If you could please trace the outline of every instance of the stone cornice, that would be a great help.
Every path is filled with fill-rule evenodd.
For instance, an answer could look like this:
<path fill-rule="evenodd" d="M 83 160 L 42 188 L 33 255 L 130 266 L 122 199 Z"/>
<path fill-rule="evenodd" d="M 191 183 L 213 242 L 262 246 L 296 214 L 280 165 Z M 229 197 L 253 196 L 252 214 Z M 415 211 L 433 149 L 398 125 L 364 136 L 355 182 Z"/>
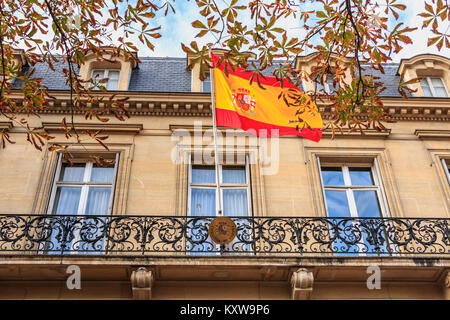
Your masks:
<path fill-rule="evenodd" d="M 8 130 L 13 128 L 13 125 L 12 121 L 0 121 L 0 130 Z"/>
<path fill-rule="evenodd" d="M 76 128 L 81 131 L 86 130 L 93 131 L 97 131 L 101 130 L 102 132 L 109 133 L 116 133 L 114 132 L 123 133 L 139 133 L 143 128 L 143 124 L 130 124 L 126 123 L 122 124 L 100 124 L 78 123 L 74 123 Z M 42 125 L 47 132 L 63 132 L 64 128 L 62 127 L 60 122 L 43 122 Z"/>
<path fill-rule="evenodd" d="M 207 93 L 171 93 L 125 92 L 113 92 L 117 99 L 124 98 L 128 98 L 126 105 L 131 115 L 154 116 L 203 117 L 211 117 L 211 96 Z M 405 99 L 398 97 L 387 97 L 382 99 L 388 113 L 390 114 L 393 120 L 410 121 L 446 121 L 450 120 L 450 98 L 428 98 L 420 97 Z M 49 91 L 50 95 L 56 98 L 54 101 L 48 101 L 48 107 L 44 111 L 40 111 L 41 114 L 66 114 L 70 112 L 70 96 L 68 91 Z M 318 102 L 319 109 L 324 119 L 327 119 L 333 110 L 331 104 L 326 102 Z M 9 95 L 19 103 L 23 95 L 18 90 Z M 100 97 L 108 97 L 108 94 L 99 92 L 94 94 Z M 75 111 L 75 114 L 82 114 L 82 111 Z M 365 118 L 362 114 L 361 118 Z"/>
<path fill-rule="evenodd" d="M 343 129 L 342 132 L 336 128 L 334 138 L 364 138 L 362 139 L 371 138 L 388 138 L 391 132 L 391 129 L 387 129 L 386 131 L 379 131 L 372 129 L 366 130 L 365 129 L 363 134 L 361 134 L 361 131 L 357 130 L 351 132 L 349 129 Z M 334 134 L 333 133 L 331 129 L 327 129 L 323 131 L 323 137 L 330 137 Z"/>
<path fill-rule="evenodd" d="M 427 130 L 417 129 L 414 134 L 420 138 L 430 138 L 437 139 L 435 138 L 449 139 L 450 137 L 450 130 Z"/>

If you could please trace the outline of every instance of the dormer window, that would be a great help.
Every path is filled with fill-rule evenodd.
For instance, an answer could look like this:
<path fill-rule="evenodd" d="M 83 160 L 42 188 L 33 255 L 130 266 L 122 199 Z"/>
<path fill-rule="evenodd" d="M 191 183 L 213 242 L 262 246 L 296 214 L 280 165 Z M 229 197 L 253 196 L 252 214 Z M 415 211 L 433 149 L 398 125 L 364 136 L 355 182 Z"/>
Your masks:
<path fill-rule="evenodd" d="M 414 97 L 449 97 L 450 79 L 450 59 L 442 56 L 429 54 L 423 54 L 407 59 L 402 59 L 399 66 L 397 73 L 404 82 L 410 81 L 419 78 L 423 79 L 419 82 L 410 83 L 409 88 L 415 91 Z"/>
<path fill-rule="evenodd" d="M 421 80 L 420 84 L 423 92 L 424 97 L 448 97 L 448 93 L 442 78 L 438 77 L 426 77 Z"/>
<path fill-rule="evenodd" d="M 332 53 L 329 57 L 330 58 L 328 62 L 326 62 L 324 57 L 316 52 L 305 56 L 298 56 L 295 63 L 297 72 L 302 75 L 304 88 L 308 92 L 315 94 L 331 94 L 338 89 L 338 83 L 333 84 L 333 80 L 337 78 L 340 85 L 351 84 L 353 77 L 350 66 L 352 59 Z M 326 63 L 328 63 L 330 68 L 327 73 L 318 73 L 317 70 L 321 70 L 321 67 Z M 319 77 L 323 79 L 322 84 Z"/>
<path fill-rule="evenodd" d="M 118 86 L 119 80 L 120 70 L 108 69 L 96 69 L 92 71 L 92 78 L 94 83 L 98 83 L 99 80 L 106 78 L 108 78 L 108 80 L 105 84 L 106 89 L 109 90 L 118 90 Z"/>
<path fill-rule="evenodd" d="M 116 91 L 128 90 L 132 70 L 138 67 L 138 61 L 137 54 L 125 55 L 122 51 L 118 51 L 111 47 L 100 47 L 100 51 L 95 53 L 93 51 L 89 51 L 85 56 L 85 61 L 80 66 L 79 77 L 88 82 L 86 85 L 91 87 L 93 86 L 97 87 L 101 85 L 105 87 L 107 90 Z M 100 79 L 108 78 L 107 83 L 99 83 Z M 91 78 L 93 83 L 89 83 Z"/>

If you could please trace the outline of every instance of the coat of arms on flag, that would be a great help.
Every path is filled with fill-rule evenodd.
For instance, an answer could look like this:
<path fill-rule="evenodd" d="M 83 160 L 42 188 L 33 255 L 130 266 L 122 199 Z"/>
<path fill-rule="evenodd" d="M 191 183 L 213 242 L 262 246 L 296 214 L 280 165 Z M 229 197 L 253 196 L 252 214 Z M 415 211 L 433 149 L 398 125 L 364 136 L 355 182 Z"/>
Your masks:
<path fill-rule="evenodd" d="M 238 105 L 239 108 L 244 111 L 250 111 L 250 113 L 254 113 L 254 111 L 256 103 L 254 96 L 251 96 L 250 90 L 243 88 L 238 88 L 237 92 L 233 92 L 233 102 Z"/>

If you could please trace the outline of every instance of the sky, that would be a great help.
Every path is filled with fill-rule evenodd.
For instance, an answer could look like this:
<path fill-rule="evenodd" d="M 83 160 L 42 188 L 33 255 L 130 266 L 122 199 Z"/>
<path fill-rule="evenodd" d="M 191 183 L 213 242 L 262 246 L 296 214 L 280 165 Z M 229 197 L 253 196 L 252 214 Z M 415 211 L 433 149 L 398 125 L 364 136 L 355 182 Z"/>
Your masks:
<path fill-rule="evenodd" d="M 175 0 L 175 14 L 170 12 L 167 17 L 162 16 L 152 20 L 152 27 L 161 25 L 161 38 L 151 41 L 155 46 L 154 52 L 142 44 L 134 36 L 134 42 L 138 48 L 138 56 L 143 57 L 147 56 L 160 57 L 185 57 L 186 55 L 181 48 L 181 43 L 188 44 L 195 39 L 199 44 L 214 43 L 215 39 L 211 37 L 195 38 L 198 30 L 192 27 L 191 23 L 197 19 L 204 21 L 206 20 L 199 14 L 199 10 L 194 0 Z M 424 11 L 424 0 L 399 0 L 396 2 L 406 4 L 407 10 L 402 12 L 400 21 L 406 26 L 413 27 L 417 27 L 419 29 L 409 34 L 413 40 L 413 44 L 405 46 L 403 50 L 398 54 L 391 56 L 394 62 L 398 62 L 403 58 L 409 58 L 418 54 L 429 53 L 450 56 L 449 50 L 444 48 L 439 52 L 435 46 L 431 48 L 427 47 L 428 30 L 422 30 L 422 18 L 417 16 L 417 14 Z M 288 36 L 296 37 L 300 39 L 306 35 L 306 31 L 300 28 L 300 24 L 297 18 L 290 18 L 277 21 L 279 27 L 283 28 L 288 31 Z M 242 18 L 248 25 L 252 24 L 248 14 Z M 124 33 L 115 31 L 113 35 L 116 39 Z M 312 0 L 309 5 L 313 10 L 317 5 Z M 219 6 L 229 1 L 227 0 L 218 0 Z M 50 39 L 51 35 L 48 34 L 41 37 Z M 382 3 L 386 0 L 373 0 Z M 128 0 L 132 3 L 136 0 Z M 311 52 L 305 52 L 306 55 Z"/>
<path fill-rule="evenodd" d="M 213 38 L 199 40 L 195 38 L 197 31 L 191 26 L 191 22 L 197 19 L 201 19 L 198 8 L 193 0 L 190 1 L 182 0 L 176 2 L 175 10 L 177 14 L 169 14 L 169 16 L 158 19 L 157 23 L 162 25 L 161 33 L 163 37 L 155 41 L 156 47 L 153 52 L 142 46 L 139 47 L 139 56 L 185 57 L 185 53 L 182 51 L 180 43 L 188 44 L 195 39 L 201 43 L 216 42 Z M 394 62 L 398 62 L 403 58 L 408 58 L 418 54 L 429 53 L 450 56 L 450 52 L 444 48 L 439 52 L 436 47 L 428 48 L 427 45 L 428 32 L 426 29 L 422 30 L 422 18 L 417 16 L 417 14 L 424 11 L 424 0 L 404 0 L 399 2 L 407 5 L 407 8 L 401 16 L 400 22 L 404 22 L 405 25 L 411 27 L 418 27 L 418 30 L 414 31 L 410 35 L 414 43 L 406 46 L 399 54 L 392 56 Z M 306 32 L 300 29 L 297 19 L 292 18 L 281 21 L 281 26 L 287 30 L 289 35 L 301 38 Z"/>

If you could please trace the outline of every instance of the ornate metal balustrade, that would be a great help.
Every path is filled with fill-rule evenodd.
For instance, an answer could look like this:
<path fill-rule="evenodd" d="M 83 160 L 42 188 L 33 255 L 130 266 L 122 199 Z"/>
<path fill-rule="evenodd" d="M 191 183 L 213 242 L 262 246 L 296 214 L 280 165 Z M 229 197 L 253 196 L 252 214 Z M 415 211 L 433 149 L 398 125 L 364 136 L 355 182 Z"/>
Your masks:
<path fill-rule="evenodd" d="M 0 254 L 92 254 L 115 255 L 176 255 L 185 254 L 193 256 L 222 254 L 227 255 L 293 256 L 297 257 L 310 255 L 353 256 L 382 255 L 450 255 L 450 219 L 408 218 L 334 218 L 286 217 L 231 217 L 237 228 L 237 235 L 230 244 L 219 246 L 212 242 L 208 234 L 208 227 L 215 217 L 135 216 L 80 216 L 58 215 L 0 215 Z"/>

